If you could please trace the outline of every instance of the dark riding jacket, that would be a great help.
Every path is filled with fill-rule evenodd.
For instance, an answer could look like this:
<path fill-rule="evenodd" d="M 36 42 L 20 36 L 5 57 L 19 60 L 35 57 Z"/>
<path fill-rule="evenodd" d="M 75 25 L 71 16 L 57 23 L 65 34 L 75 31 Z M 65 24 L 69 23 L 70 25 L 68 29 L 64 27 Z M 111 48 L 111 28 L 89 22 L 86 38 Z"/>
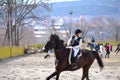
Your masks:
<path fill-rule="evenodd" d="M 73 35 L 72 38 L 70 46 L 74 47 L 75 46 L 79 45 L 79 40 L 80 42 L 81 37 L 79 37 L 76 39 L 75 40 L 75 35 Z"/>

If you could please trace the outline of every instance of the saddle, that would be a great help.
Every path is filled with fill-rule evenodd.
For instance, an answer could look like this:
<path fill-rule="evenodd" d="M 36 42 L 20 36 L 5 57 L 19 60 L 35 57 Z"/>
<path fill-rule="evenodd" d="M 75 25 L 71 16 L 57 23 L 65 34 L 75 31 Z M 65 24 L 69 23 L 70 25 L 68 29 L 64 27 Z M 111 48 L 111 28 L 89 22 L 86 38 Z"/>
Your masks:
<path fill-rule="evenodd" d="M 70 49 L 70 52 L 68 60 L 69 62 L 69 64 L 70 66 L 73 62 L 74 56 L 74 50 L 72 49 Z M 82 57 L 82 54 L 80 50 L 79 50 L 76 58 L 80 59 L 79 58 L 81 55 Z"/>

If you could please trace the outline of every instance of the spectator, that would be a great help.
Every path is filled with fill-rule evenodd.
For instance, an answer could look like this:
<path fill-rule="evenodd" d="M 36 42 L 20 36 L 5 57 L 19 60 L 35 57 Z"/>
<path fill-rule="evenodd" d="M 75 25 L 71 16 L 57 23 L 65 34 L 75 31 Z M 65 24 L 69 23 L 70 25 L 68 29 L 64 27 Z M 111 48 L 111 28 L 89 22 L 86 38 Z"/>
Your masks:
<path fill-rule="evenodd" d="M 112 51 L 112 44 L 110 44 L 109 46 L 111 53 Z"/>
<path fill-rule="evenodd" d="M 110 48 L 109 47 L 109 43 L 107 43 L 105 47 L 106 53 L 105 58 L 108 57 L 109 59 L 110 50 L 109 52 Z"/>
<path fill-rule="evenodd" d="M 100 53 L 100 57 L 103 58 L 103 54 L 105 53 L 105 51 L 102 43 L 100 46 L 100 51 L 99 49 Z"/>
<path fill-rule="evenodd" d="M 116 55 L 120 50 L 120 44 L 118 44 L 116 50 L 113 52 L 116 52 Z"/>

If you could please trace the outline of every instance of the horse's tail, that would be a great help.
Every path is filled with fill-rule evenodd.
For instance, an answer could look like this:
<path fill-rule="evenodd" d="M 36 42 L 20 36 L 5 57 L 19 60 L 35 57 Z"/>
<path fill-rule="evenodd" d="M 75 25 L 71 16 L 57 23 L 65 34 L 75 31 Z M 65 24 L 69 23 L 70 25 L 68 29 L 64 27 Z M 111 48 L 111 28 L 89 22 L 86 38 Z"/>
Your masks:
<path fill-rule="evenodd" d="M 93 53 L 95 57 L 96 58 L 100 68 L 103 69 L 104 65 L 102 60 L 99 55 L 96 51 L 93 51 Z"/>

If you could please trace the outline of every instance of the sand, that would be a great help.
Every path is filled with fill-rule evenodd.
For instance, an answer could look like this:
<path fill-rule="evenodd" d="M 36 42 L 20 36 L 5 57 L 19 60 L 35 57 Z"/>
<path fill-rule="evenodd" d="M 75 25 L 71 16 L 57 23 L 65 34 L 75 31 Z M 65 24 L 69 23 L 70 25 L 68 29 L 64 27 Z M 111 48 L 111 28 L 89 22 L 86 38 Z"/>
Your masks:
<path fill-rule="evenodd" d="M 54 72 L 55 68 L 54 70 L 54 63 L 55 57 L 54 59 L 54 54 L 50 54 L 52 55 L 50 59 L 44 59 L 45 53 L 35 53 L 37 54 L 32 54 L 21 56 L 16 57 L 12 58 L 4 59 L 5 60 L 0 60 L 0 80 L 45 80 L 47 76 L 48 76 L 53 72 Z M 103 61 L 105 66 L 103 70 L 101 72 L 98 65 L 96 61 L 94 61 L 94 62 L 90 69 L 89 74 L 91 80 L 120 80 L 120 53 L 117 54 L 119 55 L 115 55 L 113 51 L 110 55 L 110 59 L 106 58 L 108 59 L 103 58 Z M 62 72 L 60 76 L 60 80 L 81 80 L 82 74 L 82 69 L 77 70 L 72 72 L 70 71 Z M 54 78 L 50 80 L 55 80 L 55 78 Z"/>

